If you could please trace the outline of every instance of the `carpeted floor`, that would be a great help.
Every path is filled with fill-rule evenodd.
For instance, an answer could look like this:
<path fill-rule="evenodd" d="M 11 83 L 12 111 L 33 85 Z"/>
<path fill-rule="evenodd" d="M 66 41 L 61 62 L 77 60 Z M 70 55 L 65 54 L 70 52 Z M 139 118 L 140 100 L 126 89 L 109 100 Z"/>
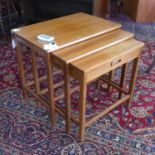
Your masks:
<path fill-rule="evenodd" d="M 123 24 L 123 29 L 130 31 L 135 33 L 135 38 L 144 41 L 146 44 L 142 52 L 139 70 L 135 90 L 133 101 L 128 110 L 124 105 L 120 106 L 106 116 L 96 122 L 86 129 L 86 140 L 81 144 L 74 135 L 77 132 L 78 127 L 74 124 L 72 125 L 73 133 L 75 133 L 71 135 L 66 134 L 63 130 L 64 126 L 64 120 L 58 114 L 57 119 L 57 128 L 53 128 L 50 123 L 50 115 L 48 109 L 44 106 L 39 104 L 34 98 L 24 99 L 22 97 L 22 93 L 20 87 L 20 80 L 18 72 L 15 52 L 11 47 L 11 43 L 8 41 L 0 41 L 0 118 L 0 155 L 54 155 L 105 155 L 151 155 L 155 154 L 155 74 L 155 68 L 153 68 L 148 72 L 147 72 L 150 65 L 154 61 L 153 58 L 155 55 L 155 27 L 153 23 L 147 24 L 137 24 L 129 20 L 128 18 L 121 16 L 118 20 L 112 19 Z M 96 84 L 94 83 L 90 84 L 88 88 L 88 93 L 89 97 L 87 109 L 87 115 L 98 112 L 102 108 L 104 108 L 112 103 L 110 98 L 104 99 L 105 93 L 94 91 Z M 24 53 L 24 59 L 26 66 L 27 79 L 32 79 L 31 66 L 29 63 L 29 52 L 25 50 Z M 44 63 L 41 57 L 38 57 L 39 67 L 39 74 L 45 73 Z M 72 94 L 73 105 L 77 104 L 78 93 Z M 63 79 L 63 76 L 60 74 L 55 76 L 55 82 Z M 121 74 L 119 68 L 115 73 L 115 79 L 117 80 L 118 75 Z M 56 95 L 62 92 L 61 88 L 56 91 Z M 110 96 L 115 96 L 117 92 L 113 91 Z M 73 107 L 75 116 L 77 113 L 77 109 Z M 59 104 L 63 104 L 64 102 L 60 100 Z M 128 68 L 130 73 L 130 67 L 132 64 Z M 76 81 L 72 84 L 75 85 Z"/>

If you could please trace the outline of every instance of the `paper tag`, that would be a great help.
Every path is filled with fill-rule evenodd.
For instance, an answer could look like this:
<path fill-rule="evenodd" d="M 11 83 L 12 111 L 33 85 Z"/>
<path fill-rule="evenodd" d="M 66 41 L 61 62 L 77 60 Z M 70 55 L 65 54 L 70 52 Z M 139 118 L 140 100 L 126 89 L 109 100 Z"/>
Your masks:
<path fill-rule="evenodd" d="M 16 44 L 13 38 L 12 41 L 12 48 L 15 49 L 16 48 Z"/>
<path fill-rule="evenodd" d="M 54 42 L 50 42 L 52 43 L 45 44 L 43 45 L 43 49 L 50 52 L 56 50 L 58 47 L 56 43 Z"/>

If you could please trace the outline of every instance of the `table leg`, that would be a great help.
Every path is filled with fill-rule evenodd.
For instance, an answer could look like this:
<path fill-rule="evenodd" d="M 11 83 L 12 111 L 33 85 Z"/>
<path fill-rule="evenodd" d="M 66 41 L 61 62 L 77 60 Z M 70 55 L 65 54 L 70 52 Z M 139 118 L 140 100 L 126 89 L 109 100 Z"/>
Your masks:
<path fill-rule="evenodd" d="M 27 92 L 25 88 L 26 84 L 26 81 L 24 69 L 24 64 L 22 54 L 22 50 L 21 45 L 22 47 L 21 43 L 17 41 L 16 44 L 16 54 L 18 63 L 19 69 L 21 80 L 21 84 L 23 92 L 24 97 L 28 97 Z"/>
<path fill-rule="evenodd" d="M 66 129 L 67 133 L 70 133 L 71 131 L 71 93 L 70 89 L 71 91 L 70 81 L 69 68 L 68 63 L 65 67 L 64 74 L 64 79 L 65 93 L 65 106 L 66 112 L 65 110 L 66 125 Z"/>
<path fill-rule="evenodd" d="M 125 79 L 128 65 L 126 64 L 125 63 L 122 67 L 122 70 L 120 82 L 120 86 L 123 90 L 124 89 Z M 122 95 L 122 92 L 120 90 L 118 98 L 121 99 Z"/>
<path fill-rule="evenodd" d="M 57 125 L 56 124 L 56 119 L 55 106 L 54 95 L 54 91 L 53 76 L 53 70 L 52 66 L 53 66 L 51 57 L 49 53 L 46 55 L 47 74 L 48 89 L 49 97 L 49 103 L 51 115 L 51 121 L 53 126 Z"/>
<path fill-rule="evenodd" d="M 114 71 L 113 70 L 109 72 L 109 79 L 112 81 L 114 77 Z M 108 92 L 111 92 L 112 88 L 109 83 L 108 85 Z"/>
<path fill-rule="evenodd" d="M 36 94 L 38 95 L 40 91 L 39 81 L 38 76 L 38 72 L 36 59 L 36 55 L 35 51 L 31 50 L 32 56 L 32 68 L 33 66 L 32 70 L 33 70 L 34 81 Z"/>
<path fill-rule="evenodd" d="M 132 72 L 131 77 L 129 91 L 130 97 L 128 105 L 129 103 L 129 107 L 132 100 L 134 91 L 134 90 L 136 79 L 138 68 L 139 61 L 139 57 L 138 57 L 134 59 Z"/>
<path fill-rule="evenodd" d="M 83 141 L 84 139 L 85 125 L 85 120 L 86 106 L 86 97 L 87 85 L 85 76 L 84 75 L 82 79 L 81 77 L 80 86 L 80 99 L 79 104 L 80 110 L 79 108 L 80 113 L 79 124 L 79 128 L 80 132 L 79 130 L 80 140 Z"/>

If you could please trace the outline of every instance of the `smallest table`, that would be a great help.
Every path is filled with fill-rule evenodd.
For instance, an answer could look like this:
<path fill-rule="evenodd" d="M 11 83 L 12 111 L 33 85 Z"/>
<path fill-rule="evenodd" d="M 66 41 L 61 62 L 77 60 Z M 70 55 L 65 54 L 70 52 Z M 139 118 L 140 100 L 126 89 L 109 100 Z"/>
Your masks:
<path fill-rule="evenodd" d="M 74 120 L 79 124 L 80 132 L 80 140 L 83 141 L 84 139 L 84 131 L 87 126 L 101 117 L 105 115 L 110 111 L 114 109 L 117 106 L 125 102 L 126 101 L 130 102 L 132 98 L 133 94 L 134 84 L 135 84 L 136 74 L 138 66 L 138 62 L 140 54 L 141 49 L 144 45 L 144 43 L 137 41 L 133 39 L 129 39 L 127 40 L 122 42 L 118 44 L 102 50 L 94 54 L 90 55 L 86 57 L 73 62 L 70 65 L 70 75 L 76 79 L 80 82 L 80 91 L 79 112 L 79 118 L 71 118 Z M 99 78 L 103 80 L 114 87 L 119 90 L 119 93 L 118 100 L 110 106 L 104 110 L 97 114 L 88 118 L 84 117 L 86 116 L 86 100 L 87 84 L 96 79 Z M 107 76 L 103 75 L 117 68 L 118 67 L 122 66 L 123 64 L 123 70 L 121 78 L 120 85 L 110 80 L 109 80 Z M 124 90 L 123 86 L 124 86 L 125 73 L 126 68 L 126 64 L 132 60 L 134 60 L 131 78 L 130 84 L 129 91 Z"/>

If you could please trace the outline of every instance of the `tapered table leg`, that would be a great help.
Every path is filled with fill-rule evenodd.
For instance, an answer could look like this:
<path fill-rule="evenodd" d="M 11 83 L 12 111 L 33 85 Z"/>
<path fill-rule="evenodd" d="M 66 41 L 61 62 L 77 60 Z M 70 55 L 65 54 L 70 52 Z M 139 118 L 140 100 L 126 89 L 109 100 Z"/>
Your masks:
<path fill-rule="evenodd" d="M 18 63 L 19 69 L 21 80 L 21 84 L 23 92 L 24 97 L 27 98 L 28 96 L 27 92 L 25 88 L 26 84 L 26 81 L 24 69 L 24 64 L 22 54 L 22 47 L 20 46 L 22 46 L 20 42 L 17 41 L 16 44 L 16 54 Z"/>
<path fill-rule="evenodd" d="M 123 90 L 124 89 L 125 79 L 127 70 L 127 66 L 129 65 L 125 64 L 122 66 L 122 70 L 120 82 L 120 86 Z M 121 99 L 122 95 L 122 92 L 120 90 L 118 98 Z"/>
<path fill-rule="evenodd" d="M 109 79 L 112 81 L 114 77 L 114 71 L 113 70 L 109 72 Z M 112 88 L 109 83 L 108 85 L 108 92 L 111 92 Z"/>
<path fill-rule="evenodd" d="M 34 80 L 36 94 L 38 95 L 40 91 L 39 81 L 38 74 L 37 64 L 36 59 L 36 55 L 35 51 L 31 50 L 32 58 L 32 65 L 33 69 L 32 67 Z"/>
<path fill-rule="evenodd" d="M 66 64 L 65 67 L 64 74 L 64 78 L 65 92 L 65 106 L 66 112 L 65 110 L 66 125 L 66 129 L 67 133 L 70 133 L 71 131 L 71 93 L 70 89 L 71 91 L 70 83 L 69 68 L 68 64 Z"/>
<path fill-rule="evenodd" d="M 49 99 L 49 100 L 51 115 L 51 121 L 53 126 L 57 125 L 56 124 L 56 119 L 55 106 L 54 95 L 54 91 L 53 76 L 53 70 L 52 66 L 53 66 L 51 57 L 49 53 L 46 55 L 47 74 L 48 89 Z"/>
<path fill-rule="evenodd" d="M 136 79 L 138 69 L 139 59 L 141 58 L 137 57 L 138 58 L 134 59 L 132 71 L 130 83 L 129 91 L 130 97 L 128 105 L 129 103 L 129 107 L 130 106 L 133 96 L 134 90 Z"/>
<path fill-rule="evenodd" d="M 79 130 L 80 140 L 83 141 L 84 141 L 85 124 L 85 120 L 86 108 L 86 97 L 87 85 L 85 77 L 83 75 L 83 77 L 80 82 L 80 100 L 79 104 L 80 108 L 79 112 L 80 111 L 79 126 L 80 129 Z"/>

